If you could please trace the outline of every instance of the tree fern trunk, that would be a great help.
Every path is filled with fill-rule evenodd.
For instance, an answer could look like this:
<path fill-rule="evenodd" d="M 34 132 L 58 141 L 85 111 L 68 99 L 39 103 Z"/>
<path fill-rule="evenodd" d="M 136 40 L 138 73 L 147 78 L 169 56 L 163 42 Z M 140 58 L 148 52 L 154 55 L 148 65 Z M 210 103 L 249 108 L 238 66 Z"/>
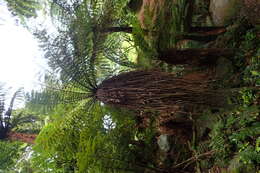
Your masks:
<path fill-rule="evenodd" d="M 192 33 L 198 33 L 198 34 L 200 33 L 206 35 L 216 35 L 221 34 L 226 32 L 226 27 L 222 26 L 201 26 L 203 27 L 199 26 L 194 26 L 196 27 L 190 27 L 189 32 Z"/>
<path fill-rule="evenodd" d="M 28 134 L 24 133 L 12 132 L 12 131 L 7 134 L 7 139 L 13 141 L 18 141 L 30 144 L 34 144 L 34 142 L 37 136 L 37 134 Z"/>
<path fill-rule="evenodd" d="M 113 106 L 125 108 L 135 110 L 153 110 L 161 112 L 169 112 L 176 111 L 174 105 L 188 106 L 195 105 L 203 105 L 215 107 L 221 107 L 226 104 L 225 100 L 225 96 L 209 88 L 210 82 L 206 81 L 186 80 L 182 78 L 178 78 L 168 73 L 156 71 L 131 71 L 133 72 L 124 73 L 106 80 L 101 83 L 98 87 L 96 94 L 96 98 L 102 102 Z"/>
<path fill-rule="evenodd" d="M 218 58 L 222 56 L 231 56 L 235 53 L 233 49 L 213 48 L 195 48 L 179 49 L 173 48 L 168 50 L 159 52 L 159 59 L 169 64 L 178 65 L 182 65 L 186 64 L 193 65 L 206 65 L 215 63 Z"/>
<path fill-rule="evenodd" d="M 105 33 L 121 32 L 132 33 L 133 29 L 132 27 L 122 26 L 118 27 L 107 27 L 100 30 L 100 32 Z"/>

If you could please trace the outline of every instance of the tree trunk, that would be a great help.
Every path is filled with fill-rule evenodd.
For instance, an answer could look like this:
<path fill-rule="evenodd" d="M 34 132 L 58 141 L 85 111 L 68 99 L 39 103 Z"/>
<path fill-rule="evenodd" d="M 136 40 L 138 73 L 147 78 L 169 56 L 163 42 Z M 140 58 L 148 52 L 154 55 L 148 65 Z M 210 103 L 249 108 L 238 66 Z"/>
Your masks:
<path fill-rule="evenodd" d="M 178 65 L 182 65 L 186 64 L 191 65 L 197 65 L 195 66 L 202 65 L 207 65 L 214 64 L 219 57 L 222 56 L 230 56 L 234 55 L 234 51 L 233 49 L 213 48 L 193 48 L 181 49 L 179 50 L 175 48 L 173 48 L 168 50 L 159 52 L 159 54 L 158 58 L 163 61 L 169 64 Z"/>
<path fill-rule="evenodd" d="M 8 134 L 7 128 L 2 128 L 4 127 L 0 128 L 0 140 L 6 139 L 8 137 L 7 132 Z"/>
<path fill-rule="evenodd" d="M 7 139 L 11 141 L 18 141 L 30 144 L 34 144 L 34 142 L 37 136 L 37 134 L 28 134 L 24 133 L 12 132 L 12 131 L 7 134 Z"/>
<path fill-rule="evenodd" d="M 226 104 L 225 97 L 223 94 L 219 93 L 215 90 L 209 89 L 210 82 L 206 81 L 187 80 L 182 78 L 175 77 L 175 76 L 169 73 L 162 72 L 156 71 L 131 71 L 133 72 L 124 73 L 119 75 L 103 81 L 98 87 L 96 93 L 96 98 L 103 103 L 108 104 L 113 106 L 125 108 L 137 111 L 138 110 L 153 110 L 161 112 L 170 112 L 175 111 L 174 105 L 188 106 L 197 105 L 205 105 L 215 107 L 221 107 Z"/>
<path fill-rule="evenodd" d="M 205 26 L 199 27 L 201 26 L 197 26 L 193 27 L 190 27 L 189 32 L 192 33 L 201 33 L 205 35 L 206 34 L 216 35 L 224 33 L 228 30 L 226 30 L 226 27 L 222 26 Z"/>
<path fill-rule="evenodd" d="M 132 27 L 122 26 L 120 27 L 109 27 L 98 30 L 103 33 L 106 33 L 119 32 L 132 33 L 133 29 Z"/>
<path fill-rule="evenodd" d="M 226 32 L 226 28 L 224 27 L 191 27 L 190 31 L 188 32 L 191 34 L 184 34 L 177 37 L 180 37 L 182 39 L 190 39 L 190 40 L 206 42 L 212 41 L 216 39 L 218 35 L 222 34 L 222 33 Z M 100 31 L 98 32 L 107 33 L 119 32 L 132 33 L 134 28 L 126 26 L 123 26 L 119 27 L 109 27 L 98 30 Z M 157 32 L 155 31 L 150 31 L 146 29 L 143 29 L 143 31 L 147 33 L 150 32 Z"/>
<path fill-rule="evenodd" d="M 206 42 L 213 41 L 220 35 L 226 32 L 226 28 L 224 27 L 191 27 L 187 34 L 182 35 L 181 39 L 195 40 L 193 41 Z"/>
<path fill-rule="evenodd" d="M 6 129 L 1 129 L 0 132 L 0 140 L 7 140 L 14 141 L 18 141 L 30 144 L 34 144 L 34 142 L 37 136 L 37 134 L 33 134 L 21 133 L 10 131 Z"/>

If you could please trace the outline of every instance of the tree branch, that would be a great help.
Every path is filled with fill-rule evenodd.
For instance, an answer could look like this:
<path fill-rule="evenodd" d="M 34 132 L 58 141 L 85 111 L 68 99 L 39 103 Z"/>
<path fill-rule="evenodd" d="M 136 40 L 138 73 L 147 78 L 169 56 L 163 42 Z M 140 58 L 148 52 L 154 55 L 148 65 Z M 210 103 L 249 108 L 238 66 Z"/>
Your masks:
<path fill-rule="evenodd" d="M 176 168 L 179 167 L 184 164 L 190 162 L 194 162 L 199 159 L 203 157 L 205 157 L 213 155 L 216 151 L 215 150 L 211 150 L 213 151 L 206 152 L 202 154 L 195 156 L 192 157 L 180 163 L 173 166 L 172 167 L 172 168 Z"/>

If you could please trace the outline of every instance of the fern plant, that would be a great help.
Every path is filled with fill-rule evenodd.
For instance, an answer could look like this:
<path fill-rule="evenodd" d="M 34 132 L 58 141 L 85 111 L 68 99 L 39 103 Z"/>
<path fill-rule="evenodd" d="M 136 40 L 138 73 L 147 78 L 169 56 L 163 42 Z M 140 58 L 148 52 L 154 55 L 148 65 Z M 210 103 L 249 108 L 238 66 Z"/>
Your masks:
<path fill-rule="evenodd" d="M 254 164 L 256 167 L 260 162 L 259 148 L 257 149 L 259 141 L 258 137 L 260 133 L 260 126 L 259 119 L 260 121 L 259 112 L 259 108 L 256 106 L 251 106 L 249 107 L 241 107 L 237 108 L 230 112 L 226 112 L 221 115 L 219 121 L 215 125 L 211 133 L 211 145 L 210 143 L 211 148 L 217 151 L 215 155 L 215 161 L 220 165 L 224 166 L 228 164 L 231 159 L 236 155 L 238 155 L 240 161 L 244 164 Z"/>

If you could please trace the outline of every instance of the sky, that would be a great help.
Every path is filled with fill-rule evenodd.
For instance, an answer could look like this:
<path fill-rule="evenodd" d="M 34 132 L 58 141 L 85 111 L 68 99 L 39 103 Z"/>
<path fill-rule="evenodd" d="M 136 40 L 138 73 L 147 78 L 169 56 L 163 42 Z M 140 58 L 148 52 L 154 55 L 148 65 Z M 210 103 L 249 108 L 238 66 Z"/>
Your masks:
<path fill-rule="evenodd" d="M 47 67 L 46 62 L 43 58 L 43 52 L 39 49 L 37 41 L 33 37 L 29 31 L 23 27 L 19 25 L 17 25 L 13 17 L 12 17 L 4 4 L 0 3 L 0 82 L 6 84 L 6 86 L 16 89 L 24 86 L 25 91 L 29 91 L 33 89 L 39 88 L 40 84 L 39 79 L 41 73 L 42 75 Z"/>

